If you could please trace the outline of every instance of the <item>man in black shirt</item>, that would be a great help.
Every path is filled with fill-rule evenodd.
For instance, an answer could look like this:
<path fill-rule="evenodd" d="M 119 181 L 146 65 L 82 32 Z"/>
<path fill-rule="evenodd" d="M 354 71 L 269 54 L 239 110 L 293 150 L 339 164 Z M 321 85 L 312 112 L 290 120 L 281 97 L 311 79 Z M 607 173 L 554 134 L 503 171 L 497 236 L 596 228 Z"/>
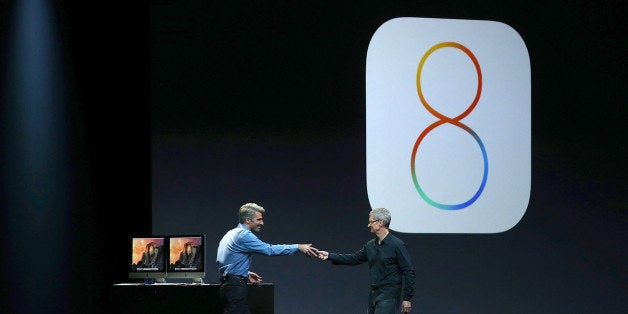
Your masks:
<path fill-rule="evenodd" d="M 391 217 L 390 212 L 384 208 L 376 208 L 369 213 L 369 222 L 368 226 L 376 238 L 370 240 L 357 252 L 350 254 L 331 253 L 319 250 L 318 257 L 323 260 L 329 260 L 334 264 L 357 265 L 368 261 L 370 272 L 369 314 L 383 314 L 396 313 L 401 300 L 401 312 L 408 313 L 411 309 L 411 302 L 414 292 L 414 269 L 408 251 L 404 242 L 389 232 Z"/>

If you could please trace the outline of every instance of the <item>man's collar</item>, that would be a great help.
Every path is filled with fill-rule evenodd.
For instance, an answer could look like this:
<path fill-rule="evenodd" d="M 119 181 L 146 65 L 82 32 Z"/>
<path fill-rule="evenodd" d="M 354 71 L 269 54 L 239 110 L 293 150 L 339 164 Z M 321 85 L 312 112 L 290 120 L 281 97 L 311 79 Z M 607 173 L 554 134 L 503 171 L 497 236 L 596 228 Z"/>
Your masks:
<path fill-rule="evenodd" d="M 385 241 L 388 237 L 390 234 L 390 230 L 385 237 L 384 237 L 380 242 L 379 237 L 376 236 L 376 243 L 380 244 L 385 243 Z"/>

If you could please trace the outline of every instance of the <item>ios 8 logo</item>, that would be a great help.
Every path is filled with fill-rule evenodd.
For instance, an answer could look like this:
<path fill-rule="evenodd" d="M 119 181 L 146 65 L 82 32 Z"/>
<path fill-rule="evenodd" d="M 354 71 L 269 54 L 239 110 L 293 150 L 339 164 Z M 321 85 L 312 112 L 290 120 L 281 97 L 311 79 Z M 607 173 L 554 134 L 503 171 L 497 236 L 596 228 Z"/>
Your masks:
<path fill-rule="evenodd" d="M 422 103 L 431 114 L 438 118 L 438 120 L 425 129 L 420 135 L 417 140 L 412 151 L 411 166 L 412 176 L 416 189 L 424 200 L 431 205 L 440 209 L 455 210 L 467 207 L 473 203 L 481 194 L 487 181 L 488 171 L 488 160 L 485 148 L 479 136 L 471 129 L 459 121 L 470 113 L 476 106 L 480 98 L 482 86 L 482 80 L 481 69 L 477 59 L 469 49 L 458 43 L 448 42 L 444 42 L 436 45 L 429 49 L 424 55 L 419 64 L 417 72 L 417 87 L 418 95 Z M 484 169 L 481 184 L 476 193 L 468 200 L 462 203 L 450 205 L 436 202 L 426 195 L 421 187 L 417 178 L 415 166 L 416 156 L 419 145 L 427 134 L 444 123 L 449 123 L 460 128 L 471 134 L 481 148 L 483 159 Z M 422 92 L 421 83 L 421 73 L 426 60 L 435 50 L 450 47 L 459 49 L 465 52 L 473 62 L 477 73 L 477 91 L 472 103 L 465 111 L 456 117 L 452 118 L 445 116 L 430 106 Z"/>
<path fill-rule="evenodd" d="M 509 26 L 498 22 L 415 18 L 397 18 L 384 23 L 374 34 L 368 49 L 366 71 L 367 179 L 368 197 L 372 207 L 387 207 L 392 213 L 391 229 L 402 232 L 460 233 L 494 233 L 509 230 L 521 219 L 528 205 L 531 179 L 531 150 L 530 143 L 531 125 L 530 70 L 527 50 L 520 36 Z"/>

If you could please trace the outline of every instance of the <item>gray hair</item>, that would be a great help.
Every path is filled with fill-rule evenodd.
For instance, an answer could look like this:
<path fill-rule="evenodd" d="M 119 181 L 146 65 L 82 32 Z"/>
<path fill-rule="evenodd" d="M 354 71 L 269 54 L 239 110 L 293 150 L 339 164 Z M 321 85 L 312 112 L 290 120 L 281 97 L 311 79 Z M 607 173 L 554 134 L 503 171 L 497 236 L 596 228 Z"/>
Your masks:
<path fill-rule="evenodd" d="M 264 213 L 265 209 L 262 207 L 254 203 L 247 203 L 243 205 L 242 205 L 239 210 L 239 221 L 240 223 L 244 223 L 247 219 L 253 220 L 256 211 L 257 212 Z"/>
<path fill-rule="evenodd" d="M 385 208 L 377 208 L 372 210 L 372 211 L 368 214 L 372 216 L 373 220 L 381 220 L 386 228 L 388 228 L 390 224 L 391 220 L 391 215 L 389 211 Z"/>

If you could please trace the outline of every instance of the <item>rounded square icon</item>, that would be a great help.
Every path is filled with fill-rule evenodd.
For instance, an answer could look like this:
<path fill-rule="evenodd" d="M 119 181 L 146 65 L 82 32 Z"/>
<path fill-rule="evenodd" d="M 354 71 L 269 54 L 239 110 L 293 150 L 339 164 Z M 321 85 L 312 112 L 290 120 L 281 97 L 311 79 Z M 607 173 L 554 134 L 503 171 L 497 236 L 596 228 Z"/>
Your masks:
<path fill-rule="evenodd" d="M 385 207 L 392 213 L 391 230 L 410 233 L 495 233 L 509 230 L 521 220 L 528 206 L 531 187 L 531 81 L 529 55 L 521 36 L 507 24 L 489 21 L 416 18 L 398 18 L 387 21 L 376 30 L 368 47 L 366 67 L 366 163 L 368 197 L 372 208 Z"/>

